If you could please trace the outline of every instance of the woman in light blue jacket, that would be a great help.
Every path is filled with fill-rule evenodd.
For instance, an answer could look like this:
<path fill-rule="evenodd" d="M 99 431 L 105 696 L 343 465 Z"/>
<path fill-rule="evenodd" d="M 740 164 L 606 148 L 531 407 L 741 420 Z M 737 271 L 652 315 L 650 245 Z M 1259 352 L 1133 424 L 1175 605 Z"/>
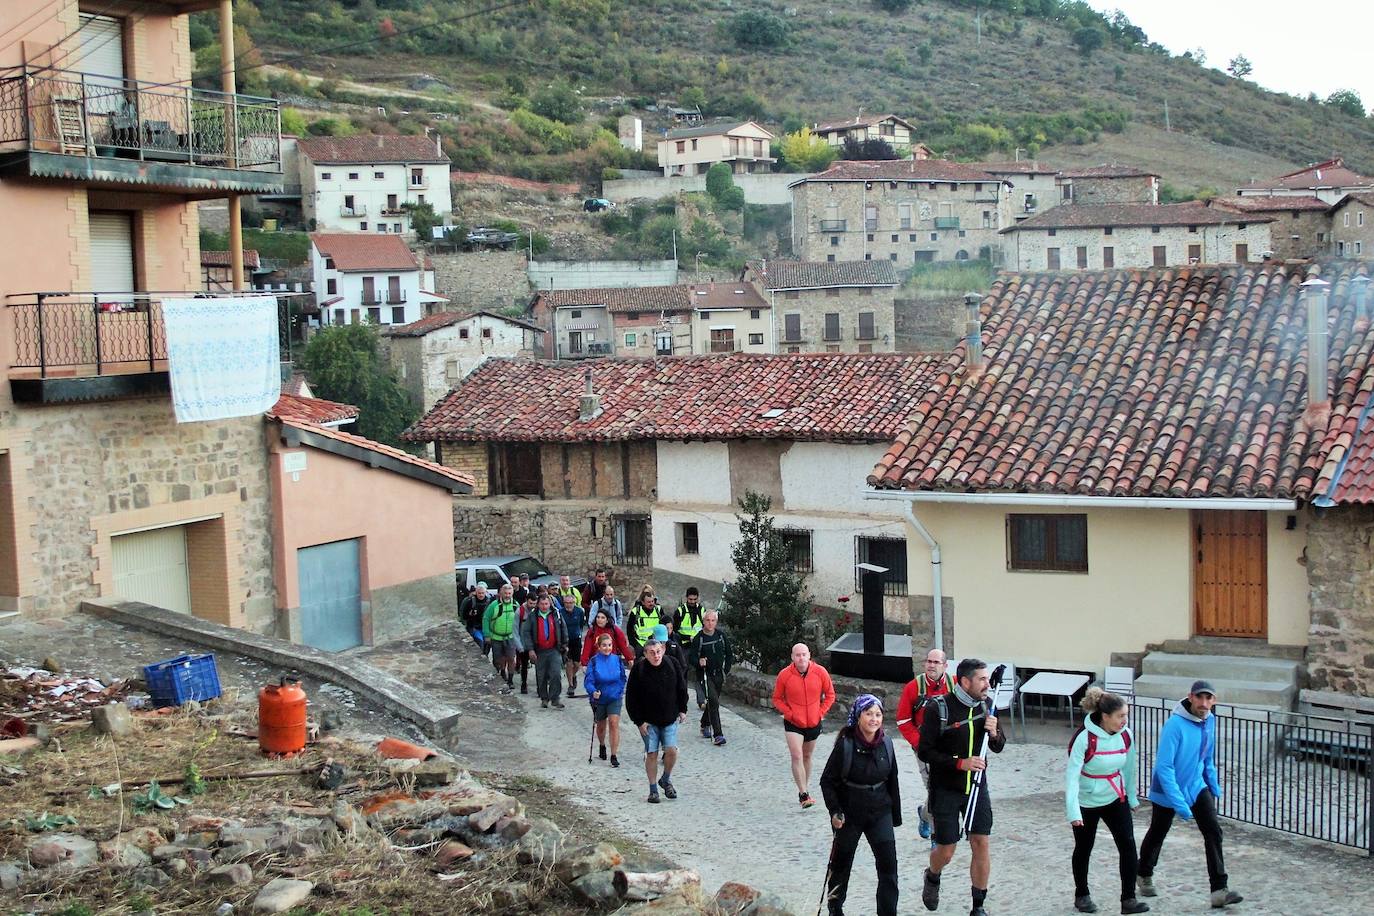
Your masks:
<path fill-rule="evenodd" d="M 1065 778 L 1067 818 L 1072 827 L 1074 838 L 1072 869 L 1075 885 L 1075 907 L 1079 912 L 1094 913 L 1099 909 L 1091 898 L 1088 882 L 1089 864 L 1099 821 L 1106 824 L 1118 848 L 1121 886 L 1121 913 L 1128 914 L 1149 912 L 1149 906 L 1136 898 L 1136 883 L 1138 862 L 1131 811 L 1139 805 L 1136 788 L 1137 752 L 1126 724 L 1129 708 L 1121 696 L 1090 686 L 1080 704 L 1087 714 L 1070 744 Z"/>

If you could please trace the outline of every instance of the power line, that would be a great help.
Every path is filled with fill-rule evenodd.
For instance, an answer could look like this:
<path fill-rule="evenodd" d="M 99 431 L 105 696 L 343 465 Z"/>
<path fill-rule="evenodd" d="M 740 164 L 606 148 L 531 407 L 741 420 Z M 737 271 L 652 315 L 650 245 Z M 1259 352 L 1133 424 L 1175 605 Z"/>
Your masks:
<path fill-rule="evenodd" d="M 68 67 L 78 64 L 92 53 L 99 50 L 124 33 L 124 27 L 122 24 L 120 30 L 116 35 L 110 35 L 96 44 L 88 48 L 78 42 L 53 60 L 45 69 L 56 69 L 77 51 L 81 51 L 81 55 Z M 57 42 L 53 47 L 58 47 L 64 42 L 79 35 L 85 28 L 98 19 L 109 18 L 108 13 L 114 10 L 118 3 L 112 3 L 103 13 L 86 15 L 77 29 Z M 150 4 L 149 0 L 145 0 L 135 6 L 130 17 L 127 21 L 130 28 L 146 17 Z"/>
<path fill-rule="evenodd" d="M 20 28 L 24 23 L 43 12 L 46 7 L 53 7 L 66 0 L 51 0 L 44 6 L 38 7 L 4 32 L 0 34 L 0 38 Z M 22 33 L 9 41 L 4 46 L 0 47 L 0 51 L 6 50 L 25 37 L 46 20 L 41 21 L 32 25 Z M 48 18 L 55 18 L 58 12 L 54 9 Z"/>

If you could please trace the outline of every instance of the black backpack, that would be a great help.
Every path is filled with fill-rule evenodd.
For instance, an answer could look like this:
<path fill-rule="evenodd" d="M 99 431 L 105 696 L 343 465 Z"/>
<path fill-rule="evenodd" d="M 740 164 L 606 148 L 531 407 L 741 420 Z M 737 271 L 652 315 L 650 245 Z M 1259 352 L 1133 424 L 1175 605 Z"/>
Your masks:
<path fill-rule="evenodd" d="M 842 768 L 840 776 L 841 781 L 847 782 L 851 770 L 854 750 L 854 740 L 852 736 L 846 736 L 842 741 Z M 895 766 L 895 757 L 893 749 L 893 743 L 891 737 L 885 734 L 882 747 L 889 766 Z"/>

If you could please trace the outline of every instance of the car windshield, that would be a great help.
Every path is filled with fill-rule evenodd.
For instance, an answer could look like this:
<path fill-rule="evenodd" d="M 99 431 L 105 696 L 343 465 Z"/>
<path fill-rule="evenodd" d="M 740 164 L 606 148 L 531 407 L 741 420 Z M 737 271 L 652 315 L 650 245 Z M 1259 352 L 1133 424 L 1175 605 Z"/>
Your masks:
<path fill-rule="evenodd" d="M 505 564 L 501 567 L 511 580 L 521 575 L 528 575 L 533 579 L 550 574 L 538 561 L 531 557 L 524 557 Z"/>

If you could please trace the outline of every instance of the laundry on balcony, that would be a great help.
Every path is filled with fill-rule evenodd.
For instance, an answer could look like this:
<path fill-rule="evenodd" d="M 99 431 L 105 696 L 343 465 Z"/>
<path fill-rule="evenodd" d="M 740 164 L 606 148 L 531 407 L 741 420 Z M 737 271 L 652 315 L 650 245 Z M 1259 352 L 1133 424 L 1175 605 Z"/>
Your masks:
<path fill-rule="evenodd" d="M 178 423 L 258 415 L 270 409 L 280 397 L 281 376 L 277 300 L 269 295 L 213 298 L 163 299 L 162 303 L 173 405 Z"/>

